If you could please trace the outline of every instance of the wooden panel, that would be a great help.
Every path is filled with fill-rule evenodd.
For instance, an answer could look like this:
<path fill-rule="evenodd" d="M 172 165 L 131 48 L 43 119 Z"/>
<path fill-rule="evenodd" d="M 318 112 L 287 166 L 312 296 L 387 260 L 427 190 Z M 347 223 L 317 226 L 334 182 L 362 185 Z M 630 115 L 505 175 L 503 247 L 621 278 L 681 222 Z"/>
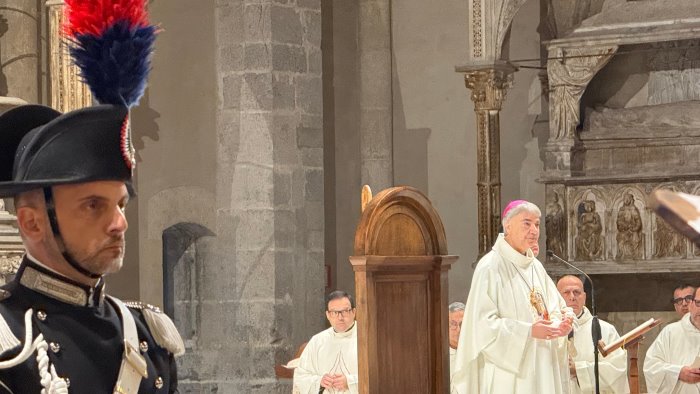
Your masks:
<path fill-rule="evenodd" d="M 375 240 L 374 247 L 377 255 L 388 256 L 420 256 L 430 254 L 426 247 L 426 238 L 423 231 L 420 226 L 411 215 L 401 212 L 397 212 L 388 218 L 382 223 L 378 233 L 383 236 Z"/>
<path fill-rule="evenodd" d="M 403 186 L 383 190 L 368 203 L 360 219 L 355 235 L 355 255 L 409 255 L 406 253 L 422 253 L 416 255 L 447 255 L 447 248 L 444 227 L 439 216 L 430 202 L 424 195 L 414 188 Z M 403 254 L 390 253 L 391 247 Z M 425 245 L 421 252 L 420 244 Z"/>
<path fill-rule="evenodd" d="M 437 213 L 427 198 L 417 190 L 409 187 L 397 187 L 384 190 L 370 201 L 363 212 L 355 234 L 355 255 L 349 258 L 354 270 L 357 302 L 359 393 L 396 393 L 445 394 L 449 392 L 448 325 L 447 312 L 447 272 L 457 257 L 448 255 L 443 225 Z"/>
<path fill-rule="evenodd" d="M 377 316 L 379 320 L 377 324 L 378 362 L 378 371 L 382 392 L 393 393 L 429 393 L 434 391 L 430 386 L 433 379 L 429 351 L 430 331 L 428 315 L 428 302 L 427 298 L 428 290 L 427 281 L 411 282 L 382 282 L 378 281 L 376 285 L 376 296 L 382 302 L 377 304 Z M 397 360 L 406 360 L 406 362 L 397 362 Z"/>

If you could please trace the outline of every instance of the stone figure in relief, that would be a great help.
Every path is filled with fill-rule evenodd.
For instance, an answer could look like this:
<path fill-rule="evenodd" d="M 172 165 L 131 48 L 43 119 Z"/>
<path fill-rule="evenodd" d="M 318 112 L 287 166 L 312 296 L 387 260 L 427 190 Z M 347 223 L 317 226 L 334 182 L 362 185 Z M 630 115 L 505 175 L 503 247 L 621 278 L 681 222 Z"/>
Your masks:
<path fill-rule="evenodd" d="M 679 257 L 684 255 L 685 241 L 681 234 L 673 230 L 667 222 L 658 216 L 655 215 L 656 229 L 654 233 L 655 244 L 653 257 L 661 258 L 662 257 Z"/>
<path fill-rule="evenodd" d="M 575 240 L 576 256 L 576 260 L 598 260 L 602 258 L 603 252 L 602 222 L 599 214 L 596 212 L 595 201 L 591 200 L 585 200 L 579 204 L 578 212 L 578 221 L 577 225 L 578 233 Z"/>
<path fill-rule="evenodd" d="M 546 244 L 547 250 L 552 250 L 557 256 L 564 256 L 565 246 L 566 224 L 566 220 L 563 208 L 559 202 L 559 196 L 557 192 L 553 192 L 551 195 L 551 199 L 546 207 L 546 215 L 545 219 L 546 231 Z"/>
<path fill-rule="evenodd" d="M 618 232 L 616 237 L 617 243 L 617 253 L 616 257 L 618 260 L 627 259 L 638 259 L 642 258 L 643 243 L 642 232 L 642 224 L 640 212 L 634 204 L 634 196 L 630 193 L 625 193 L 623 199 L 623 203 L 618 212 L 616 224 Z"/>

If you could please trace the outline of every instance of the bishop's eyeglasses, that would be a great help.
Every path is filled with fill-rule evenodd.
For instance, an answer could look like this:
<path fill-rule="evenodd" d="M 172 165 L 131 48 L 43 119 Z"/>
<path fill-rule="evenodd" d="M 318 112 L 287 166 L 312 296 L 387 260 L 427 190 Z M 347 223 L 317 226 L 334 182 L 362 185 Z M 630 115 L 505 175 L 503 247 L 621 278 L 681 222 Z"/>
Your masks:
<path fill-rule="evenodd" d="M 684 300 L 687 303 L 693 302 L 694 300 L 694 295 L 688 295 L 684 297 L 673 298 L 672 301 L 674 304 L 679 305 L 683 303 Z M 700 306 L 700 305 L 697 300 L 695 300 L 697 306 Z"/>
<path fill-rule="evenodd" d="M 344 317 L 346 317 L 350 315 L 350 314 L 353 310 L 351 307 L 350 309 L 342 310 L 329 310 L 328 313 L 330 313 L 331 316 L 336 318 L 342 315 Z"/>

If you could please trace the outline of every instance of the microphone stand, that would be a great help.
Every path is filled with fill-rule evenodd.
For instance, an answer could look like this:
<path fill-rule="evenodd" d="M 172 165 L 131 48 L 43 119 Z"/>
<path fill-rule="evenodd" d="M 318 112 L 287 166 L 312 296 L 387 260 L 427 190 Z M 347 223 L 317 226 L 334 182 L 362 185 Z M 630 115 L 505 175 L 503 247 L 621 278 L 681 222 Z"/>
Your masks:
<path fill-rule="evenodd" d="M 547 256 L 551 257 L 585 276 L 588 280 L 591 286 L 591 310 L 593 317 L 591 331 L 593 344 L 594 360 L 595 393 L 600 394 L 599 385 L 599 359 L 598 342 L 602 339 L 602 335 L 599 321 L 596 313 L 595 294 L 593 281 L 587 273 L 565 260 L 556 255 L 552 250 L 547 250 Z"/>

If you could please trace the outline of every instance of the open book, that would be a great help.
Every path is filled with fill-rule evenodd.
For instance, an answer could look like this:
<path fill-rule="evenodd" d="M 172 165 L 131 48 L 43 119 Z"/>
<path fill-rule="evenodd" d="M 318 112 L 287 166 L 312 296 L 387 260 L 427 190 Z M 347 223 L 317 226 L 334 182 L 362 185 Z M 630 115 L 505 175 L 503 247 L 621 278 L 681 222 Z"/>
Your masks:
<path fill-rule="evenodd" d="M 635 342 L 644 334 L 661 323 L 661 320 L 650 318 L 650 319 L 631 330 L 619 338 L 614 342 L 606 345 L 601 339 L 598 343 L 598 347 L 601 354 L 605 357 L 610 353 L 620 347 L 624 348 L 627 345 Z"/>

